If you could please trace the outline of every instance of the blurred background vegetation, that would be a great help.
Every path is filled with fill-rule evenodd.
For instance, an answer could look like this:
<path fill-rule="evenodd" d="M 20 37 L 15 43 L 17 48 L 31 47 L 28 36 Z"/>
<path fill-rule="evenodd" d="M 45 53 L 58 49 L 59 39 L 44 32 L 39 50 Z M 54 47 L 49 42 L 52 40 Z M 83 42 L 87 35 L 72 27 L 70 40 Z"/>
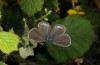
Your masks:
<path fill-rule="evenodd" d="M 11 53 L 11 54 L 7 56 L 7 55 L 0 51 L 0 60 L 2 65 L 39 65 L 100 65 L 100 25 L 100 1 L 98 0 L 0 0 L 0 24 L 4 31 L 8 31 L 11 29 L 13 29 L 14 33 L 18 35 L 21 40 L 21 41 L 18 46 L 18 48 L 23 47 L 28 41 L 29 45 L 30 46 L 35 45 L 30 41 L 29 41 L 27 37 L 27 33 L 31 28 L 36 27 L 37 27 L 37 23 L 40 21 L 45 21 L 49 22 L 52 26 L 56 24 L 60 24 L 64 25 L 67 29 L 67 33 L 71 36 L 72 40 L 72 45 L 67 48 L 62 48 L 54 45 L 50 45 L 52 46 L 38 44 L 33 50 L 34 50 L 34 56 L 28 56 L 28 57 L 24 59 L 20 56 L 19 52 L 21 51 L 15 51 Z M 78 12 L 82 11 L 83 12 L 82 14 L 78 14 L 74 13 L 73 12 L 77 10 L 72 10 L 71 14 L 73 13 L 71 16 L 68 12 L 70 9 L 74 9 L 77 5 L 78 6 L 82 9 L 77 8 L 80 10 L 76 12 Z M 76 1 L 73 3 L 74 2 L 71 1 Z M 74 4 L 74 6 L 72 5 Z M 5 63 L 2 63 L 3 62 Z"/>

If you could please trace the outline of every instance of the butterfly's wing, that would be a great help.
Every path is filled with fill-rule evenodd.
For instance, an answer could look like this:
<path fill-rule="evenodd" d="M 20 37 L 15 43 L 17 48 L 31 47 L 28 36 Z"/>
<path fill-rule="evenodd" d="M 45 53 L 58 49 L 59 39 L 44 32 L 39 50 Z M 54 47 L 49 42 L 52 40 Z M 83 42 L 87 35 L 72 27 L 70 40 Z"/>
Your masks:
<path fill-rule="evenodd" d="M 54 26 L 51 32 L 51 34 L 54 38 L 59 37 L 59 36 L 64 34 L 66 30 L 66 28 L 62 25 L 57 25 L 55 26 Z"/>
<path fill-rule="evenodd" d="M 71 42 L 71 39 L 69 35 L 68 34 L 64 34 L 56 38 L 54 38 L 53 43 L 54 44 L 62 47 L 66 47 L 70 46 Z"/>
<path fill-rule="evenodd" d="M 50 33 L 51 28 L 50 24 L 46 22 L 39 22 L 38 27 L 39 30 L 43 38 L 44 37 L 45 38 L 48 33 L 49 31 Z"/>
<path fill-rule="evenodd" d="M 45 40 L 42 36 L 40 32 L 37 28 L 33 28 L 29 31 L 28 36 L 28 38 L 31 39 L 37 40 L 39 42 L 44 42 Z"/>

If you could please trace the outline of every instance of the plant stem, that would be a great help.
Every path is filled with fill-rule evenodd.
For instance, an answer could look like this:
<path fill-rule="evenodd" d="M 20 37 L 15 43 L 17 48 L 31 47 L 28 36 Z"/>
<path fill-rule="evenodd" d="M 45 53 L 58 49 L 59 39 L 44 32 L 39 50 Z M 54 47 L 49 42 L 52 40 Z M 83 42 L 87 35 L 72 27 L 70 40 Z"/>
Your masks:
<path fill-rule="evenodd" d="M 49 11 L 47 14 L 41 17 L 34 22 L 36 22 L 40 21 L 45 18 L 49 15 L 50 15 L 52 11 Z"/>

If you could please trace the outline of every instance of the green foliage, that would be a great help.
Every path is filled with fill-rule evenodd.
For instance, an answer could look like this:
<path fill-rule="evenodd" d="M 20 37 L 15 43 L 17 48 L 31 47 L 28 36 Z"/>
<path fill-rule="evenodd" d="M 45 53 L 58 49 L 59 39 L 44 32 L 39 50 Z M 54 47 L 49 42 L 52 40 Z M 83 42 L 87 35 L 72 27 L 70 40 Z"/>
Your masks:
<path fill-rule="evenodd" d="M 0 50 L 4 53 L 9 54 L 13 51 L 19 50 L 18 49 L 18 42 L 19 42 L 18 38 L 15 34 L 8 32 L 0 32 Z"/>
<path fill-rule="evenodd" d="M 2 0 L 0 0 L 0 11 L 2 11 Z"/>
<path fill-rule="evenodd" d="M 12 28 L 13 28 L 14 32 L 20 36 L 22 36 L 24 32 L 24 22 L 22 22 L 22 20 L 23 16 L 21 11 L 18 6 L 14 5 L 16 6 L 12 6 L 7 8 L 3 10 L 2 14 L 2 18 L 1 25 L 3 26 L 3 30 L 8 31 Z"/>
<path fill-rule="evenodd" d="M 0 61 L 0 65 L 8 65 L 4 63 L 5 62 Z"/>
<path fill-rule="evenodd" d="M 53 22 L 54 21 L 60 18 L 60 16 L 54 12 L 52 12 L 48 17 L 49 21 Z"/>
<path fill-rule="evenodd" d="M 61 19 L 55 22 L 56 24 L 59 23 L 65 25 L 66 29 L 66 34 L 69 34 L 71 37 L 72 42 L 70 46 L 66 48 L 64 48 L 51 44 L 46 44 L 48 51 L 52 57 L 59 61 L 65 61 L 73 58 L 80 57 L 85 53 L 86 53 L 89 48 L 94 40 L 95 36 L 95 35 L 92 29 L 92 24 L 91 26 L 90 21 L 84 18 L 77 16 L 68 16 L 67 18 L 63 19 Z"/>
<path fill-rule="evenodd" d="M 18 0 L 19 4 L 21 8 L 28 16 L 32 16 L 39 11 L 41 11 L 41 10 L 43 6 L 44 0 Z"/>
<path fill-rule="evenodd" d="M 82 9 L 84 9 L 84 11 L 86 14 L 84 17 L 90 20 L 92 23 L 95 29 L 99 28 L 100 26 L 100 12 L 98 10 L 97 12 L 93 10 L 96 10 L 94 9 L 86 6 L 89 6 L 84 4 L 82 5 Z M 90 13 L 90 11 L 91 11 L 91 12 Z"/>
<path fill-rule="evenodd" d="M 49 8 L 57 8 L 59 4 L 58 0 L 46 0 L 46 4 L 47 4 Z"/>
<path fill-rule="evenodd" d="M 87 2 L 87 3 L 85 3 L 86 1 L 83 0 L 80 0 L 81 6 L 83 11 L 85 12 L 85 16 L 84 17 L 88 19 L 93 23 L 94 26 L 95 24 L 97 25 L 97 24 L 100 25 L 99 19 L 100 20 L 100 12 L 99 12 L 99 9 L 94 6 L 93 6 L 94 5 Z M 93 1 L 92 0 L 90 2 L 93 3 Z M 94 3 L 96 3 L 94 2 Z M 85 4 L 84 3 L 85 3 Z M 92 6 L 91 6 L 92 5 Z M 87 7 L 88 6 L 88 7 Z"/>

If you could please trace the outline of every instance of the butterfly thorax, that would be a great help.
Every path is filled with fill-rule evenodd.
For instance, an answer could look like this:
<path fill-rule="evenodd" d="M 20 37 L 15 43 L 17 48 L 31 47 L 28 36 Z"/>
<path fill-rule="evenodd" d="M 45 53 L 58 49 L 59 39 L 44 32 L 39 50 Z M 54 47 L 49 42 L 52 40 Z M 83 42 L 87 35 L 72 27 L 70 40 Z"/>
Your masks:
<path fill-rule="evenodd" d="M 53 42 L 53 36 L 50 34 L 48 34 L 45 39 L 47 40 L 45 41 L 50 43 Z"/>

